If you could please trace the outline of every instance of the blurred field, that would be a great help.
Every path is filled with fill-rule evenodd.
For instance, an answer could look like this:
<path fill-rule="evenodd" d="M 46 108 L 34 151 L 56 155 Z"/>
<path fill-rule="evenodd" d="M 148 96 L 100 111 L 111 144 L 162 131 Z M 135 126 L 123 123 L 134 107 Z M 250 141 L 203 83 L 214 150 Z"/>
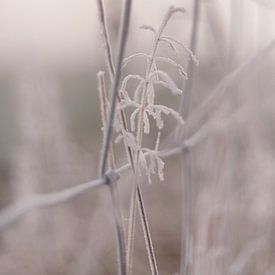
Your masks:
<path fill-rule="evenodd" d="M 223 86 L 228 76 L 269 45 L 275 38 L 275 6 L 272 0 L 200 0 L 201 10 L 196 55 L 200 63 L 195 69 L 191 95 L 190 114 L 196 118 L 196 108 L 221 84 L 225 91 L 223 96 L 215 101 L 207 114 L 195 124 L 190 124 L 190 136 L 206 126 L 206 136 L 191 149 L 189 160 L 191 164 L 192 193 L 186 194 L 181 156 L 170 157 L 165 164 L 165 181 L 160 183 L 156 176 L 151 186 L 144 178 L 141 183 L 160 274 L 180 274 L 182 225 L 185 221 L 184 210 L 185 198 L 192 197 L 192 261 L 189 275 L 271 275 L 275 274 L 275 198 L 275 94 L 275 60 L 273 47 L 251 65 L 246 67 L 238 80 Z M 100 113 L 96 79 L 97 70 L 106 70 L 95 1 L 81 0 L 77 1 L 3 0 L 0 5 L 0 185 L 0 205 L 3 209 L 17 200 L 33 193 L 45 193 L 55 191 L 97 178 L 102 138 Z M 57 275 L 116 274 L 116 245 L 109 191 L 103 187 L 85 193 L 71 201 L 52 208 L 34 210 L 14 224 L 0 233 L 0 274 Z M 158 25 L 164 13 L 170 5 L 186 7 L 186 15 L 174 16 L 165 32 L 189 46 L 191 33 L 193 0 L 149 1 L 134 1 L 133 6 L 127 56 L 135 52 L 150 52 L 152 45 L 152 34 L 139 29 L 142 24 Z M 133 274 L 150 274 L 141 227 L 137 221 Z M 105 0 L 112 45 L 116 48 L 121 2 Z M 129 207 L 130 189 L 133 178 L 130 172 L 124 174 L 119 183 L 126 226 Z M 168 119 L 163 133 L 161 149 L 169 148 L 184 141 L 175 139 L 170 134 L 176 126 Z M 179 99 L 172 98 L 161 89 L 159 101 L 178 110 Z M 125 73 L 144 72 L 144 63 L 140 61 L 129 67 Z M 117 162 L 122 165 L 128 160 L 119 145 L 116 149 Z M 175 78 L 179 87 L 183 86 L 173 69 L 163 66 Z M 166 56 L 172 55 L 165 46 L 159 51 Z M 187 58 L 183 56 L 176 60 L 186 66 Z M 152 144 L 149 137 L 145 142 Z"/>

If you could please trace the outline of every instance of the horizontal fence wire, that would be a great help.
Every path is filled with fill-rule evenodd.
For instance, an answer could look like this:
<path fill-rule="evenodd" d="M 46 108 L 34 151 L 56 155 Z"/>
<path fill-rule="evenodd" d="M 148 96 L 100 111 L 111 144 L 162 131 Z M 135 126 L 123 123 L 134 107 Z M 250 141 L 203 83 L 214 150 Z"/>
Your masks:
<path fill-rule="evenodd" d="M 0 232 L 6 229 L 12 224 L 32 210 L 40 208 L 50 207 L 64 203 L 69 201 L 89 190 L 105 186 L 107 183 L 107 177 L 97 179 L 55 192 L 44 194 L 35 194 L 20 200 L 0 211 Z M 212 121 L 207 123 L 191 137 L 185 140 L 181 145 L 173 147 L 174 148 L 163 150 L 158 152 L 158 156 L 164 159 L 186 152 L 186 149 L 196 146 L 209 137 L 209 136 L 225 132 L 234 130 L 234 127 L 241 127 L 249 121 L 267 114 L 274 112 L 274 102 L 271 98 L 259 106 L 248 108 L 244 108 L 238 111 L 229 117 L 218 121 Z M 131 165 L 128 163 L 113 171 L 108 171 L 107 176 L 110 174 L 119 176 L 131 169 Z M 146 153 L 144 157 L 148 157 L 148 153 Z"/>
<path fill-rule="evenodd" d="M 0 231 L 4 230 L 10 225 L 11 225 L 20 218 L 32 210 L 39 208 L 43 208 L 57 205 L 68 201 L 91 189 L 101 187 L 107 184 L 107 178 L 103 177 L 95 180 L 84 183 L 68 188 L 63 189 L 63 190 L 46 194 L 35 194 L 20 200 L 8 207 L 1 211 L 0 212 Z M 172 155 L 177 154 L 182 150 L 183 146 L 179 146 L 170 150 L 160 151 L 158 154 L 164 158 Z M 116 170 L 111 172 L 118 176 L 131 168 L 130 164 L 125 164 Z"/>

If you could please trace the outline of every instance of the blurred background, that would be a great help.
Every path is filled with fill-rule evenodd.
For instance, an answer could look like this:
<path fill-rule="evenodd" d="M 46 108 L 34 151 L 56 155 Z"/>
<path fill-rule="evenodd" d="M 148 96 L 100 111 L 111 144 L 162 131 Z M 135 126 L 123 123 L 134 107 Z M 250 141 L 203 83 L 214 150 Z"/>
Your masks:
<path fill-rule="evenodd" d="M 96 74 L 99 70 L 106 70 L 103 45 L 98 21 L 96 1 L 88 0 L 46 0 L 1 0 L 0 9 L 0 207 L 4 208 L 19 199 L 33 193 L 46 193 L 58 190 L 97 178 L 102 135 Z M 188 274 L 215 274 L 270 275 L 275 274 L 275 144 L 275 102 L 274 51 L 268 49 L 250 66 L 246 66 L 238 81 L 232 81 L 224 87 L 226 91 L 201 121 L 197 130 L 205 125 L 220 125 L 192 149 L 189 160 L 191 164 L 192 193 L 182 195 L 184 185 L 180 158 L 176 155 L 165 162 L 165 182 L 159 182 L 156 176 L 151 186 L 145 179 L 142 186 L 160 274 L 180 274 L 181 233 L 185 226 L 184 214 L 186 203 L 181 197 L 192 196 L 192 259 Z M 84 193 L 71 201 L 55 207 L 33 211 L 0 234 L 0 274 L 70 274 L 116 274 L 115 237 L 109 194 L 106 187 Z M 275 37 L 275 4 L 273 0 L 201 0 L 196 52 L 200 64 L 195 69 L 191 93 L 190 114 L 233 72 L 268 46 Z M 194 0 L 141 0 L 133 2 L 130 32 L 127 48 L 127 56 L 136 52 L 150 53 L 152 46 L 152 33 L 138 29 L 143 24 L 158 27 L 169 5 L 182 6 L 186 9 L 185 15 L 179 14 L 175 15 L 164 32 L 189 46 L 192 29 Z M 107 22 L 114 53 L 116 48 L 122 1 L 105 0 Z M 138 222 L 134 258 L 134 274 L 150 274 L 141 228 Z M 119 183 L 124 205 L 124 216 L 128 217 L 131 176 L 129 172 Z M 175 128 L 172 120 L 167 120 L 163 133 L 163 148 L 171 147 L 175 142 L 167 135 Z M 159 101 L 178 110 L 180 99 L 171 97 L 161 90 Z M 128 72 L 144 72 L 144 62 L 140 61 L 128 66 Z M 122 149 L 118 147 L 116 154 L 119 165 L 127 161 Z M 169 66 L 164 67 L 181 87 L 185 85 Z M 160 48 L 160 55 L 171 56 L 171 51 L 164 46 Z M 176 59 L 183 65 L 187 65 L 187 56 L 183 54 Z"/>

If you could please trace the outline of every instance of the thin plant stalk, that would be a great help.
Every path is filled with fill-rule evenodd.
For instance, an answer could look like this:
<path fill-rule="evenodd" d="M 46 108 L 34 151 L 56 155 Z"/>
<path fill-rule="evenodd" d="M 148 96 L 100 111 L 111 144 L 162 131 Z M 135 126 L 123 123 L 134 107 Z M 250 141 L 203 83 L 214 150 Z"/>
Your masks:
<path fill-rule="evenodd" d="M 118 178 L 114 172 L 115 177 L 111 177 L 107 175 L 107 183 L 110 189 L 112 205 L 113 207 L 114 218 L 116 230 L 117 241 L 118 269 L 118 274 L 122 275 L 126 275 L 127 274 L 126 263 L 126 253 L 125 236 L 123 224 L 123 220 L 121 210 L 120 200 L 119 195 L 117 191 L 117 182 Z"/>
<path fill-rule="evenodd" d="M 118 258 L 119 274 L 126 275 L 126 259 L 125 232 L 121 207 L 121 202 L 117 188 L 117 184 L 118 176 L 114 173 L 112 174 L 116 176 L 107 176 L 106 181 L 110 191 L 113 211 L 115 224 L 117 240 L 117 252 Z M 106 124 L 108 112 L 108 102 L 105 81 L 104 72 L 98 72 L 98 88 L 100 96 L 101 110 L 103 129 L 106 127 Z M 113 146 L 111 142 L 109 150 L 109 157 L 108 155 L 109 166 L 112 171 L 116 170 L 116 167 Z"/>
<path fill-rule="evenodd" d="M 181 252 L 180 271 L 180 275 L 187 275 L 191 274 L 191 272 L 193 257 L 192 252 L 194 251 L 193 246 L 194 246 L 193 229 L 193 210 L 194 188 L 194 183 L 192 173 L 193 168 L 192 163 L 192 157 L 190 149 L 186 148 L 184 152 L 181 155 L 182 177 L 183 181 L 182 214 Z M 194 62 L 189 58 L 187 66 L 187 72 L 188 78 L 185 83 L 184 92 L 180 106 L 180 113 L 185 121 L 186 119 L 187 121 L 191 107 L 191 99 L 194 75 Z M 196 54 L 196 50 L 198 34 L 198 30 L 200 13 L 200 0 L 195 0 L 193 10 L 193 14 L 192 27 L 190 41 L 190 49 L 193 54 Z M 184 141 L 189 137 L 184 134 Z"/>
<path fill-rule="evenodd" d="M 113 125 L 115 114 L 116 104 L 117 100 L 116 99 L 119 91 L 119 87 L 121 76 L 121 72 L 122 64 L 126 47 L 126 44 L 128 36 L 130 19 L 130 16 L 132 0 L 125 0 L 124 8 L 123 13 L 120 30 L 120 35 L 117 60 L 115 71 L 114 80 L 112 84 L 112 89 L 109 114 L 108 121 L 104 137 L 103 147 L 101 160 L 100 171 L 101 176 L 104 177 L 107 167 L 108 156 L 112 135 Z"/>

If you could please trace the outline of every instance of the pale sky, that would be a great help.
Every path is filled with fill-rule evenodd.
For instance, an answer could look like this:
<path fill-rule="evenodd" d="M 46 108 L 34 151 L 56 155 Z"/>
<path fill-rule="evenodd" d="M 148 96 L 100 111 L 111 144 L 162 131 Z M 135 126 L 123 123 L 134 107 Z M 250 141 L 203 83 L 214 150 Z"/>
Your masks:
<path fill-rule="evenodd" d="M 33 54 L 38 56 L 44 62 L 70 62 L 79 63 L 92 62 L 92 58 L 102 58 L 98 51 L 101 46 L 97 17 L 96 0 L 1 0 L 0 7 L 0 60 L 2 64 L 13 64 Z M 188 31 L 190 27 L 190 18 L 192 10 L 191 0 L 133 0 L 131 31 L 129 47 L 133 41 L 135 47 L 141 47 L 150 35 L 138 30 L 138 26 L 145 24 L 150 24 L 157 27 L 162 16 L 170 5 L 186 7 L 187 12 L 185 16 L 176 16 L 168 30 L 174 34 L 179 32 L 184 42 L 188 41 Z M 270 9 L 274 6 L 274 0 L 240 0 L 246 7 L 244 12 L 246 16 L 244 20 L 245 24 L 244 28 L 248 49 L 256 41 L 261 34 L 260 44 L 264 44 L 271 39 L 274 31 L 274 10 Z M 229 6 L 230 1 L 240 1 L 238 0 L 202 0 L 202 16 L 201 39 L 208 39 L 216 32 L 220 34 L 225 44 L 228 38 Z M 116 0 L 105 0 L 107 13 L 112 14 L 113 6 L 122 2 Z M 215 29 L 209 29 L 209 21 L 210 17 L 215 18 Z M 206 46 L 201 48 L 201 52 L 206 54 L 209 50 Z M 265 5 L 258 8 L 257 2 L 261 2 Z"/>

